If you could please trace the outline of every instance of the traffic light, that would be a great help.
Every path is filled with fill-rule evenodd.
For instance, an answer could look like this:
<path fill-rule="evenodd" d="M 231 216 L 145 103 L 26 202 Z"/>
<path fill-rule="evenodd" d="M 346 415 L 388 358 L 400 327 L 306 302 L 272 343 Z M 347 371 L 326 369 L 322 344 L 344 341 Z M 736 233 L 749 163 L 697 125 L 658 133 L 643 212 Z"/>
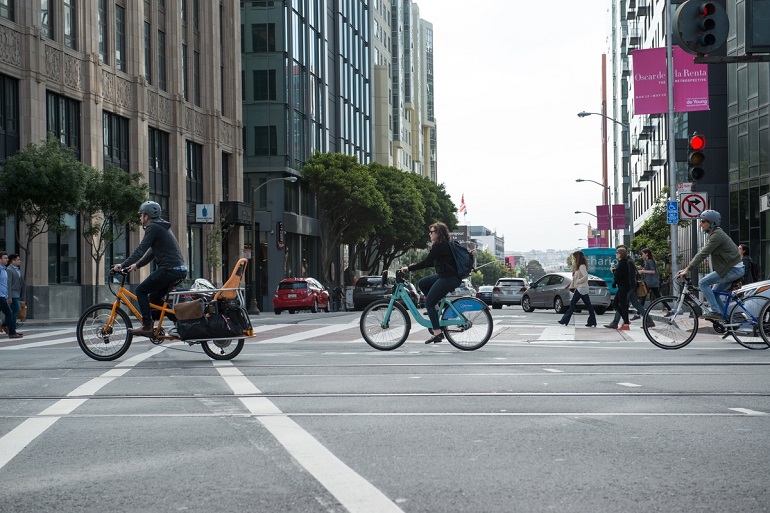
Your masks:
<path fill-rule="evenodd" d="M 725 9 L 715 1 L 687 0 L 675 10 L 673 22 L 675 27 L 674 39 L 680 47 L 689 53 L 700 55 L 709 54 L 725 44 L 729 30 L 729 21 Z"/>
<path fill-rule="evenodd" d="M 695 131 L 689 139 L 688 168 L 689 172 L 689 176 L 692 181 L 698 181 L 703 179 L 705 175 L 704 169 L 702 166 L 705 159 L 704 151 L 706 144 L 706 138 Z"/>

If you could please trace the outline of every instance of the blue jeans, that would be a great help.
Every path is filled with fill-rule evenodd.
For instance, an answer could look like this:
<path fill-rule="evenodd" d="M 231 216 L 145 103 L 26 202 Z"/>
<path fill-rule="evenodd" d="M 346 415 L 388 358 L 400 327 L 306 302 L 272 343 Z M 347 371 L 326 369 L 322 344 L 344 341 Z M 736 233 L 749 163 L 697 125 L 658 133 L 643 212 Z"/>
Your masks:
<path fill-rule="evenodd" d="M 153 272 L 136 288 L 135 292 L 139 308 L 142 315 L 143 326 L 152 325 L 152 310 L 150 304 L 162 305 L 165 297 L 172 285 L 186 277 L 187 272 L 178 270 L 166 270 L 158 268 Z"/>
<path fill-rule="evenodd" d="M 425 306 L 433 329 L 436 330 L 440 329 L 436 306 L 447 294 L 461 285 L 462 281 L 460 278 L 455 276 L 444 278 L 439 277 L 437 273 L 419 279 L 418 287 L 426 296 Z"/>
<path fill-rule="evenodd" d="M 720 277 L 717 272 L 711 272 L 699 280 L 699 287 L 704 297 L 709 304 L 712 311 L 722 315 L 724 308 L 724 303 L 720 297 L 715 295 L 713 291 L 723 291 L 728 290 L 733 282 L 743 277 L 744 271 L 744 267 L 733 267 L 724 277 Z"/>
<path fill-rule="evenodd" d="M 564 325 L 568 324 L 575 310 L 578 301 L 582 300 L 589 312 L 589 316 L 586 325 L 595 325 L 596 323 L 595 311 L 592 305 L 588 294 L 582 294 L 575 289 L 568 310 L 563 315 L 561 321 Z"/>

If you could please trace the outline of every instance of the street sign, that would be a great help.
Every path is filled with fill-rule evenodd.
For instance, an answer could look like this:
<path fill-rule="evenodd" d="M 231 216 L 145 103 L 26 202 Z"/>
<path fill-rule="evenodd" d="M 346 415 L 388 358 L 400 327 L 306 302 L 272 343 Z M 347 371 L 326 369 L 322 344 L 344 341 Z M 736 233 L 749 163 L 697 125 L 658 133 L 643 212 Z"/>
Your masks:
<path fill-rule="evenodd" d="M 679 221 L 679 206 L 677 201 L 667 201 L 667 224 L 677 224 Z"/>
<path fill-rule="evenodd" d="M 677 192 L 682 193 L 688 193 L 692 192 L 692 182 L 680 182 L 678 183 L 677 184 Z"/>
<path fill-rule="evenodd" d="M 214 223 L 214 204 L 196 204 L 196 223 Z"/>
<path fill-rule="evenodd" d="M 682 218 L 689 219 L 696 219 L 703 211 L 708 209 L 708 200 L 707 193 L 703 192 L 696 193 L 684 193 L 680 195 L 681 212 Z"/>
<path fill-rule="evenodd" d="M 762 212 L 768 210 L 770 210 L 770 193 L 759 197 L 759 211 Z"/>

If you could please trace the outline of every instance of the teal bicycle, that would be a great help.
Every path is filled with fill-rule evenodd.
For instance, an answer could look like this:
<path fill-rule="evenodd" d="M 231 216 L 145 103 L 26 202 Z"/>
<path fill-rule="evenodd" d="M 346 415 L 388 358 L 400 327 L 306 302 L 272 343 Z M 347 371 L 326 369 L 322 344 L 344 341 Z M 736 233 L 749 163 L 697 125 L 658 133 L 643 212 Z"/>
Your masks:
<path fill-rule="evenodd" d="M 394 350 L 402 345 L 408 338 L 411 327 L 410 313 L 417 323 L 426 328 L 431 329 L 431 322 L 422 316 L 406 290 L 404 273 L 399 270 L 396 274 L 396 283 L 390 298 L 376 301 L 365 308 L 360 319 L 360 331 L 366 342 L 373 348 L 384 351 Z M 461 297 L 454 299 L 443 298 L 438 305 L 440 327 L 446 339 L 456 348 L 467 351 L 479 349 L 487 343 L 493 331 L 493 320 L 486 303 L 472 297 Z M 382 275 L 382 283 L 387 283 L 387 270 Z"/>

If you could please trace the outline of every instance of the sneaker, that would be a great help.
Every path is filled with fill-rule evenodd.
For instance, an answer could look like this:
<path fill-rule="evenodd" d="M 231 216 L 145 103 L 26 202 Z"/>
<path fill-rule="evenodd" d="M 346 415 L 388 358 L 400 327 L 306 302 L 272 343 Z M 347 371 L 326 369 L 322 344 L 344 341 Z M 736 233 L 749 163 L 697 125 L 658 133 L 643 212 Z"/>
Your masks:
<path fill-rule="evenodd" d="M 631 321 L 637 320 L 641 318 L 640 315 L 637 314 L 630 318 L 630 322 Z"/>
<path fill-rule="evenodd" d="M 22 338 L 23 336 L 24 335 L 19 333 L 16 333 L 9 335 L 9 338 L 12 339 Z"/>
<path fill-rule="evenodd" d="M 625 331 L 630 330 L 630 325 L 628 324 L 624 324 L 617 328 L 618 331 Z"/>
<path fill-rule="evenodd" d="M 723 317 L 721 313 L 715 312 L 709 312 L 701 316 L 702 319 L 712 321 L 719 321 L 723 320 Z"/>

